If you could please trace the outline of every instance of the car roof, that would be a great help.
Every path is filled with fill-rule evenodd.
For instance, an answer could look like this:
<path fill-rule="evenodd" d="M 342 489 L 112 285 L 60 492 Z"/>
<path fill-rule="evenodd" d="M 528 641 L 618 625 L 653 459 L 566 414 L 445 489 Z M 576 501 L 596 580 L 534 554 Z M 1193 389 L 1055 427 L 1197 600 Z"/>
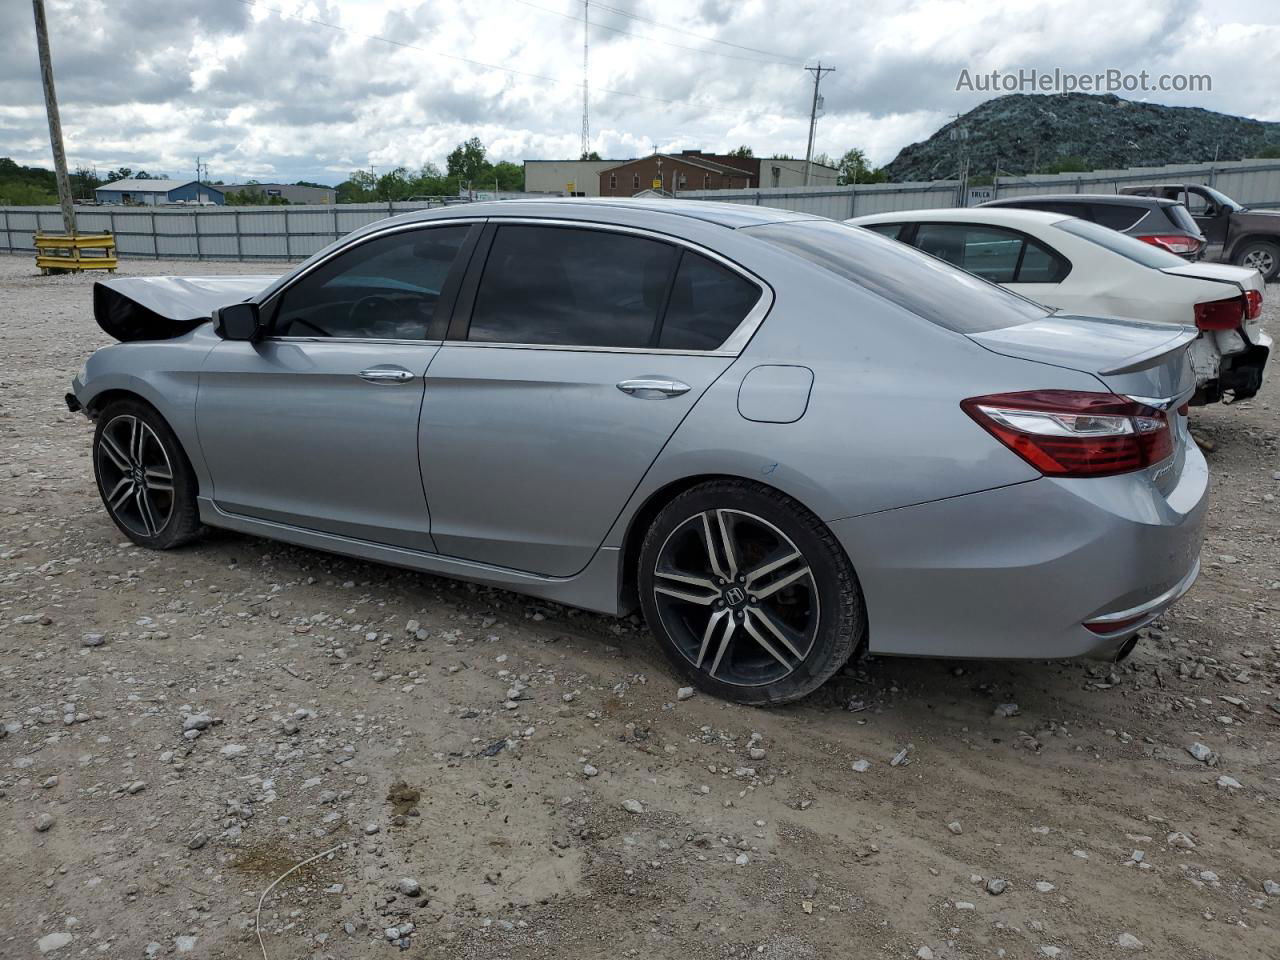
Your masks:
<path fill-rule="evenodd" d="M 1180 201 L 1164 198 L 1124 194 L 1080 194 L 1072 193 L 1017 196 L 988 201 L 980 206 L 998 206 L 1023 202 L 1084 202 L 1100 204 L 1114 204 L 1131 205 L 1144 202 L 1157 206 L 1174 206 Z"/>
<path fill-rule="evenodd" d="M 1014 227 L 1021 225 L 1030 226 L 1051 224 L 1074 218 L 1070 214 L 1029 209 L 994 207 L 969 207 L 965 208 L 947 208 L 904 210 L 853 218 L 845 222 L 855 225 L 865 225 L 883 223 L 971 220 Z"/>
<path fill-rule="evenodd" d="M 610 212 L 619 213 L 641 211 L 702 221 L 734 229 L 771 223 L 818 219 L 815 215 L 745 203 L 683 200 L 653 197 L 643 198 L 573 198 L 550 197 L 464 203 L 401 214 L 396 219 L 400 222 L 408 222 L 469 217 L 511 217 L 530 216 L 543 217 L 567 214 L 576 219 L 599 218 L 608 220 Z"/>

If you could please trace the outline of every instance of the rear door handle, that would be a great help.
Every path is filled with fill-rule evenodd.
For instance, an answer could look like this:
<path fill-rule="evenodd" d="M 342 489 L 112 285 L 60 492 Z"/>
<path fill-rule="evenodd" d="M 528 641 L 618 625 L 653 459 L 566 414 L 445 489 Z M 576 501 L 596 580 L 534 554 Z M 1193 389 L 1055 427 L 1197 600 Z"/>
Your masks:
<path fill-rule="evenodd" d="M 405 368 L 392 366 L 381 366 L 363 370 L 358 375 L 361 379 L 371 382 L 383 384 L 406 383 L 415 379 L 415 374 Z"/>
<path fill-rule="evenodd" d="M 668 378 L 636 378 L 621 381 L 616 384 L 617 388 L 628 395 L 639 398 L 662 398 L 679 396 L 689 391 L 691 387 L 686 383 Z"/>

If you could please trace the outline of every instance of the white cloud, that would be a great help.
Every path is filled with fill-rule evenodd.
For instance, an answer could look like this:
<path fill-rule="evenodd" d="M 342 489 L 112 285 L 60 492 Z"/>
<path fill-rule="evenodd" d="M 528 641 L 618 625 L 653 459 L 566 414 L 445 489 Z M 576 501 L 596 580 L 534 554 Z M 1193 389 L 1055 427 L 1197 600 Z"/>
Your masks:
<path fill-rule="evenodd" d="M 401 0 L 264 0 L 258 5 L 222 0 L 47 0 L 68 153 L 73 162 L 182 174 L 202 155 L 217 178 L 342 179 L 353 167 L 438 164 L 456 142 L 479 135 L 496 160 L 577 154 L 581 101 L 581 6 L 572 0 L 497 0 L 473 9 Z M 1162 101 L 1280 121 L 1280 78 L 1274 51 L 1280 47 L 1280 5 L 1218 0 L 989 0 L 981 6 L 954 0 L 710 0 L 677 8 L 654 0 L 607 0 L 612 10 L 593 7 L 591 145 L 606 157 L 638 156 L 652 147 L 726 149 L 747 142 L 759 153 L 804 154 L 811 77 L 795 65 L 820 59 L 839 68 L 823 81 L 827 112 L 818 127 L 817 150 L 836 155 L 855 145 L 880 163 L 987 96 L 955 92 L 958 71 L 1032 67 L 1089 72 L 1106 68 L 1212 74 L 1212 92 L 1158 97 Z M 0 153 L 25 163 L 49 164 L 29 6 L 11 1 L 0 11 Z M 479 63 L 502 65 L 518 74 L 482 68 Z"/>

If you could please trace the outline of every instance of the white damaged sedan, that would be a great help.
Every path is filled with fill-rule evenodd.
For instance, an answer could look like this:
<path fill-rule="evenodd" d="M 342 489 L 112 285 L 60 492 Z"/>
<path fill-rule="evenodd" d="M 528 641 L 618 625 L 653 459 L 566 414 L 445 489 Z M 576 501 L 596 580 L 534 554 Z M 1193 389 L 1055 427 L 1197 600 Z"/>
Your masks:
<path fill-rule="evenodd" d="M 984 207 L 905 211 L 860 217 L 846 221 L 901 241 L 1056 310 L 1099 316 L 1119 316 L 1195 327 L 1201 332 L 1188 352 L 1198 381 L 1193 405 L 1252 397 L 1260 389 L 1272 344 L 1260 321 L 1265 285 L 1257 270 L 1205 262 L 1188 263 L 1178 256 L 1095 223 L 1044 211 Z"/>

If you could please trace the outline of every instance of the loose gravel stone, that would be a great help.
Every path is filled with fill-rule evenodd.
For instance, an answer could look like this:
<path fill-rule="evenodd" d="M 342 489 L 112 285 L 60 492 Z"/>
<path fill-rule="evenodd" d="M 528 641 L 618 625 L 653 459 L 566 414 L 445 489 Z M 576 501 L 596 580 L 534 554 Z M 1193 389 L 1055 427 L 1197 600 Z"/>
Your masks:
<path fill-rule="evenodd" d="M 55 823 L 55 819 L 50 813 L 41 813 L 35 818 L 34 825 L 34 829 L 38 832 L 44 833 L 51 829 Z"/>
<path fill-rule="evenodd" d="M 633 799 L 625 799 L 621 804 L 624 809 L 634 814 L 644 814 L 644 808 L 640 801 Z"/>

